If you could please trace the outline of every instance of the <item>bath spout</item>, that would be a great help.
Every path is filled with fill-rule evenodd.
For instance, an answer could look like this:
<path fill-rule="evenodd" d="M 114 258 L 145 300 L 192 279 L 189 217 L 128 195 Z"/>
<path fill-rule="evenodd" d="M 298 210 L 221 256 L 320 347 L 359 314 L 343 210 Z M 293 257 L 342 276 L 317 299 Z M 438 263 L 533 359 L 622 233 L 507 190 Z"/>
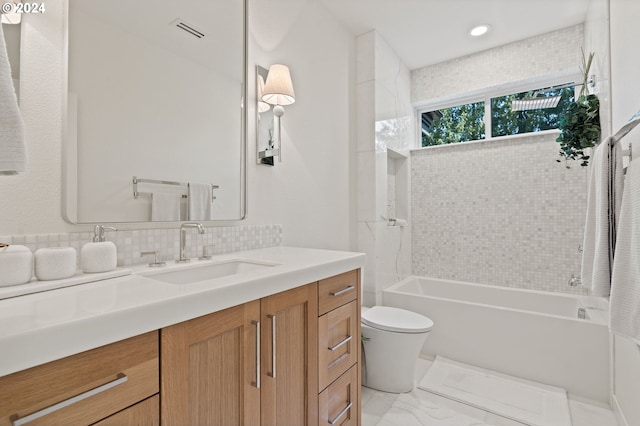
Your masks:
<path fill-rule="evenodd" d="M 568 286 L 574 287 L 582 285 L 580 276 L 576 276 L 573 274 L 572 273 L 571 277 L 568 282 Z"/>

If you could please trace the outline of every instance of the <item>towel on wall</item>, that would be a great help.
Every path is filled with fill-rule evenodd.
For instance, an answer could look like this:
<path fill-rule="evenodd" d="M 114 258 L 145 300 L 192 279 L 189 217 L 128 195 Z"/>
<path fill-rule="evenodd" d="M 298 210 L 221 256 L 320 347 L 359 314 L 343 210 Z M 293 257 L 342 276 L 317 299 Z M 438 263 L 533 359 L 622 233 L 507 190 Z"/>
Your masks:
<path fill-rule="evenodd" d="M 1 24 L 0 25 L 0 174 L 14 174 L 25 171 L 26 155 L 24 141 L 24 127 L 17 100 L 15 89 L 13 83 L 8 56 Z"/>
<path fill-rule="evenodd" d="M 593 295 L 603 297 L 609 296 L 610 292 L 611 275 L 615 245 L 617 219 L 619 215 L 623 182 L 622 155 L 619 143 L 611 147 L 612 138 L 607 138 L 594 149 L 589 170 L 587 208 L 583 246 L 581 276 L 582 284 L 590 289 Z"/>
<path fill-rule="evenodd" d="M 155 191 L 152 196 L 151 207 L 151 221 L 177 221 L 181 220 L 181 195 L 176 192 L 161 192 Z"/>
<path fill-rule="evenodd" d="M 212 220 L 212 186 L 209 184 L 189 183 L 188 190 L 188 220 Z"/>
<path fill-rule="evenodd" d="M 610 303 L 610 329 L 612 333 L 633 339 L 640 346 L 640 163 L 635 159 L 628 165 L 621 210 L 615 257 L 613 268 L 612 283 Z"/>

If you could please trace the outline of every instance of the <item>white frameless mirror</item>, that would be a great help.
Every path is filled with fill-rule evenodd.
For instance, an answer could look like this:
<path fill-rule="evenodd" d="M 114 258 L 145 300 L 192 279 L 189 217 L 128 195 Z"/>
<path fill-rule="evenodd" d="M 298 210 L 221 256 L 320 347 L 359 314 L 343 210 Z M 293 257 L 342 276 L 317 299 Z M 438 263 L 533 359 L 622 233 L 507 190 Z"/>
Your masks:
<path fill-rule="evenodd" d="M 234 0 L 190 0 L 178 3 L 166 0 L 68 0 L 68 65 L 64 163 L 64 217 L 72 223 L 176 221 L 189 220 L 239 220 L 245 217 L 246 177 L 246 108 L 246 2 Z M 205 217 L 193 217 L 199 202 L 191 193 L 197 194 L 203 187 L 211 201 Z"/>

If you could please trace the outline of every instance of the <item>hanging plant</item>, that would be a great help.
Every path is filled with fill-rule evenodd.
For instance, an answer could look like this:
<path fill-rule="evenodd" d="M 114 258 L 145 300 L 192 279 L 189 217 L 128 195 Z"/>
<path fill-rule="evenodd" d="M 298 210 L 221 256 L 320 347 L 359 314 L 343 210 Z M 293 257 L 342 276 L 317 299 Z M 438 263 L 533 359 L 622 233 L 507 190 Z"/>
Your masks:
<path fill-rule="evenodd" d="M 596 95 L 592 94 L 588 94 L 587 86 L 589 81 L 589 70 L 593 61 L 594 53 L 590 53 L 588 59 L 585 59 L 583 50 L 583 61 L 581 69 L 583 76 L 583 82 L 579 97 L 576 102 L 570 105 L 565 112 L 564 116 L 560 119 L 559 126 L 561 133 L 556 140 L 560 145 L 560 149 L 559 153 L 561 158 L 555 161 L 560 162 L 564 160 L 568 169 L 573 160 L 579 160 L 581 166 L 587 166 L 590 157 L 585 152 L 586 149 L 594 147 L 599 141 L 601 132 L 599 112 L 599 101 Z"/>

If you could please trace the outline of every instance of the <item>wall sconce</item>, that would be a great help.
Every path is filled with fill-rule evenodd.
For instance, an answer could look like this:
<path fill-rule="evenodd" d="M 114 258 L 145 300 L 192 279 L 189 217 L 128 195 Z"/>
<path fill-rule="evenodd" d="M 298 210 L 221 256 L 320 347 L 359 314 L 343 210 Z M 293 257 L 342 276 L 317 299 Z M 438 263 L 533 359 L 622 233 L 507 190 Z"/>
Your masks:
<path fill-rule="evenodd" d="M 257 82 L 256 86 L 257 96 L 257 163 L 274 166 L 274 157 L 278 155 L 278 161 L 282 162 L 281 135 L 280 123 L 284 110 L 283 106 L 295 103 L 295 95 L 289 70 L 287 66 L 279 64 L 274 64 L 267 71 L 264 67 L 257 66 Z"/>

